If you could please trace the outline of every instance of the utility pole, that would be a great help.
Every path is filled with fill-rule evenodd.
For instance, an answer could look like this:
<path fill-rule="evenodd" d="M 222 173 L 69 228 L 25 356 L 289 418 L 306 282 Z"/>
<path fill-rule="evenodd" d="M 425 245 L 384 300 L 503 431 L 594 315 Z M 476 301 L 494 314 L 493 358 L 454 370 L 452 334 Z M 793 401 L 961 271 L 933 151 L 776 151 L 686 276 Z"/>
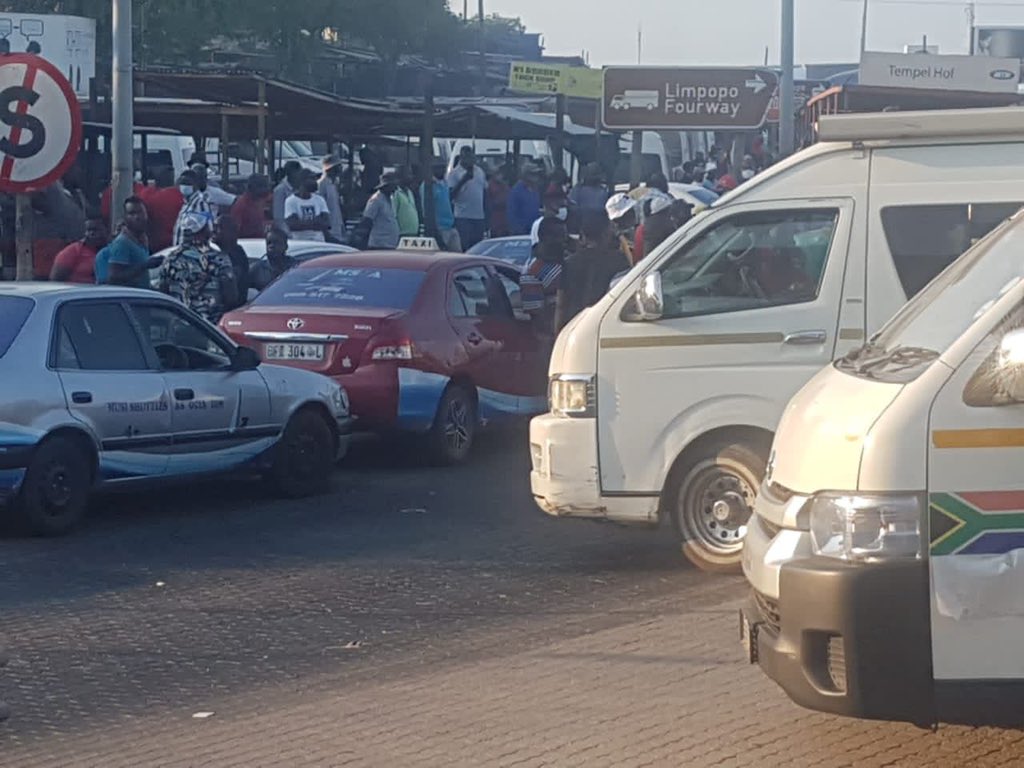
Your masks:
<path fill-rule="evenodd" d="M 869 0 L 863 0 L 863 9 L 861 31 L 860 46 L 861 60 L 863 60 L 864 53 L 867 49 L 867 37 L 869 8 Z"/>
<path fill-rule="evenodd" d="M 966 13 L 968 24 L 968 32 L 969 38 L 968 45 L 968 49 L 972 55 L 978 53 L 975 49 L 975 34 L 974 30 L 976 22 L 976 3 L 972 0 L 967 4 Z"/>
<path fill-rule="evenodd" d="M 479 24 L 478 34 L 479 40 L 480 62 L 480 75 L 481 79 L 480 94 L 481 97 L 486 96 L 487 90 L 487 63 L 486 48 L 485 29 L 484 0 L 479 0 L 478 4 Z"/>
<path fill-rule="evenodd" d="M 794 0 L 781 0 L 782 11 L 781 28 L 781 63 L 782 73 L 780 85 L 780 154 L 785 157 L 794 151 L 795 116 L 794 111 L 794 38 L 795 34 L 794 11 Z"/>
<path fill-rule="evenodd" d="M 111 117 L 112 121 L 112 176 L 111 227 L 113 232 L 119 220 L 125 200 L 131 196 L 133 187 L 133 65 L 131 0 L 113 0 L 113 56 Z"/>

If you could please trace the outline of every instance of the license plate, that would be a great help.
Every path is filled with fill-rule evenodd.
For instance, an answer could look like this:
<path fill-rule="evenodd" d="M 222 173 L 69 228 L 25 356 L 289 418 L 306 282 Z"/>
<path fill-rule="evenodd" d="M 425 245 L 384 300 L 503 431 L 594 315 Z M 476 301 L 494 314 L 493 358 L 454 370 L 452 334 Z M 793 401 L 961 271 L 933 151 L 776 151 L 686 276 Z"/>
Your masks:
<path fill-rule="evenodd" d="M 324 346 L 317 344 L 296 344 L 282 343 L 280 344 L 265 344 L 264 349 L 264 359 L 269 361 L 276 360 L 322 361 L 324 357 Z"/>
<path fill-rule="evenodd" d="M 740 638 L 749 664 L 755 664 L 758 662 L 757 653 L 757 625 L 752 626 L 744 614 L 741 611 L 739 615 L 740 621 Z"/>

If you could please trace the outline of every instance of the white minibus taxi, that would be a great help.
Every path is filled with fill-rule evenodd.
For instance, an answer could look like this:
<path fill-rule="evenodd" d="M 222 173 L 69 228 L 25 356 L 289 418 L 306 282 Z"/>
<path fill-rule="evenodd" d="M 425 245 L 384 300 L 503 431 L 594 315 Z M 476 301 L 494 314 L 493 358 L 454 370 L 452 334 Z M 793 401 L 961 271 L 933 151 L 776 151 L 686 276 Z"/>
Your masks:
<path fill-rule="evenodd" d="M 688 558 L 707 570 L 737 570 L 753 502 L 764 472 L 773 435 L 787 400 L 823 366 L 857 347 L 945 267 L 1024 203 L 1024 108 L 834 116 L 820 121 L 821 142 L 767 170 L 691 221 L 620 281 L 601 302 L 578 315 L 557 338 L 550 365 L 550 411 L 531 424 L 532 492 L 539 506 L 550 515 L 654 526 L 665 519 L 672 521 Z"/>
<path fill-rule="evenodd" d="M 1024 725 L 1024 441 L 1024 211 L 956 261 L 863 346 L 821 371 L 788 404 L 781 422 L 745 544 L 742 567 L 754 591 L 741 615 L 741 631 L 751 658 L 798 703 L 817 710 L 860 717 L 933 724 L 937 721 Z"/>

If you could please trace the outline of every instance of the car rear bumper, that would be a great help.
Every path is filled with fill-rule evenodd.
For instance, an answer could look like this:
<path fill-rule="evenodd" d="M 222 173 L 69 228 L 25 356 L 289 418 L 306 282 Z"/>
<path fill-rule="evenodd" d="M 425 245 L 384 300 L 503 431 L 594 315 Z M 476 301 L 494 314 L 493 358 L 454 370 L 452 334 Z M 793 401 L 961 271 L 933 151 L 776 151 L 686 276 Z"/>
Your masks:
<path fill-rule="evenodd" d="M 530 427 L 531 473 L 531 488 L 536 503 L 547 514 L 558 517 L 575 517 L 645 525 L 657 523 L 659 501 L 658 497 L 606 496 L 601 493 L 598 465 L 596 427 L 594 419 L 558 417 L 548 413 L 532 419 Z"/>

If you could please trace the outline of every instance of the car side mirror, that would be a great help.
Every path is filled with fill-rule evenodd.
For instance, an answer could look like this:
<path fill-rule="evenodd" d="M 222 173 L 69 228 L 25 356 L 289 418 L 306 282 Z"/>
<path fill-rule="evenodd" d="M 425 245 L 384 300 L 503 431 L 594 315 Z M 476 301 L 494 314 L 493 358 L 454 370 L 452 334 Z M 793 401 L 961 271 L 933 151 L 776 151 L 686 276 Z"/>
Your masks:
<path fill-rule="evenodd" d="M 623 320 L 634 322 L 649 322 L 661 319 L 664 313 L 664 303 L 662 287 L 662 277 L 660 272 L 655 271 L 645 276 L 640 288 L 634 295 L 623 312 Z"/>
<path fill-rule="evenodd" d="M 231 361 L 231 370 L 237 372 L 254 370 L 258 368 L 262 361 L 258 353 L 250 347 L 241 346 L 236 349 Z"/>

